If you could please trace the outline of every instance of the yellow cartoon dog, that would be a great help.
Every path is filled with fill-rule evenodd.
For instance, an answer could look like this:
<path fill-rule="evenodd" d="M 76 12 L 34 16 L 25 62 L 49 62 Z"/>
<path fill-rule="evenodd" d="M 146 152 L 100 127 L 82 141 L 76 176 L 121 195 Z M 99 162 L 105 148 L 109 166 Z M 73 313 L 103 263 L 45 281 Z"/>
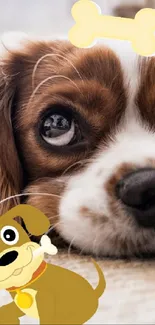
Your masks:
<path fill-rule="evenodd" d="M 103 294 L 105 287 L 105 279 L 102 271 L 96 262 L 94 263 L 99 275 L 99 283 L 96 289 L 93 289 L 87 281 L 79 275 L 73 272 L 58 266 L 47 264 L 44 260 L 44 253 L 39 244 L 31 241 L 25 231 L 15 219 L 17 216 L 23 219 L 28 231 L 35 236 L 41 235 L 47 231 L 49 227 L 49 221 L 43 213 L 34 207 L 27 205 L 18 205 L 9 211 L 0 218 L 0 289 L 5 289 L 10 292 L 14 300 L 13 302 L 0 308 L 0 324 L 19 324 L 19 317 L 26 315 L 32 317 L 39 319 L 41 324 L 83 324 L 93 316 L 98 307 L 98 299 Z M 51 249 L 54 255 L 57 251 L 55 246 L 51 245 Z M 47 241 L 47 237 L 42 236 L 42 244 Z M 49 243 L 47 251 L 50 250 Z"/>

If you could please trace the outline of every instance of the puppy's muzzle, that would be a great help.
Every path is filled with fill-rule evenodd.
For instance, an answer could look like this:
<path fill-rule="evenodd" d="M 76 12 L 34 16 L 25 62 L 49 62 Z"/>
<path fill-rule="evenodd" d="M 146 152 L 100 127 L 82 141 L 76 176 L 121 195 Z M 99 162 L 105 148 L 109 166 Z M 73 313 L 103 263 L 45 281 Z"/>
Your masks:
<path fill-rule="evenodd" d="M 15 251 L 10 251 L 3 255 L 0 259 L 0 266 L 6 266 L 14 262 L 18 256 L 18 252 L 14 250 Z"/>
<path fill-rule="evenodd" d="M 117 196 L 120 200 L 127 212 L 129 212 L 136 220 L 140 226 L 151 228 L 155 228 L 155 169 L 151 168 L 146 169 L 142 169 L 138 171 L 132 173 L 126 176 L 120 180 L 116 187 L 116 192 Z"/>

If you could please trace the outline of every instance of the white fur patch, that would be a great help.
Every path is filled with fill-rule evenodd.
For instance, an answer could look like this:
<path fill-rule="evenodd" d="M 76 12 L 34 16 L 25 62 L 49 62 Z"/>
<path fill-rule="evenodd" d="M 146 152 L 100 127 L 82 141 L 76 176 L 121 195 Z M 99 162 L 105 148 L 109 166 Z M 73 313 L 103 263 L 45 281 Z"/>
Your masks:
<path fill-rule="evenodd" d="M 126 109 L 126 114 L 123 122 L 114 135 L 112 141 L 109 141 L 108 148 L 101 147 L 94 161 L 86 170 L 71 178 L 68 185 L 68 188 L 61 202 L 60 209 L 60 219 L 62 223 L 60 227 L 60 231 L 65 238 L 77 246 L 83 251 L 92 252 L 97 254 L 122 255 L 121 239 L 127 243 L 126 254 L 138 253 L 140 245 L 146 250 L 155 249 L 155 238 L 153 230 L 140 229 L 134 221 L 134 218 L 126 216 L 124 211 L 120 211 L 119 218 L 113 215 L 109 202 L 109 198 L 105 188 L 105 185 L 109 177 L 113 175 L 120 166 L 124 163 L 132 163 L 139 167 L 147 167 L 148 159 L 155 159 L 155 134 L 149 132 L 141 122 L 139 118 L 137 109 L 134 100 L 138 90 L 139 82 L 138 58 L 131 48 L 130 43 L 121 41 L 106 41 L 102 42 L 112 48 L 118 56 L 120 60 L 124 76 L 124 83 L 128 91 L 128 101 Z M 94 223 L 88 218 L 80 215 L 80 207 L 85 207 L 91 210 L 98 218 L 98 222 Z M 102 221 L 102 216 L 106 216 L 108 221 Z M 121 238 L 117 241 L 117 245 L 113 245 L 116 238 Z M 144 243 L 147 238 L 147 244 Z"/>

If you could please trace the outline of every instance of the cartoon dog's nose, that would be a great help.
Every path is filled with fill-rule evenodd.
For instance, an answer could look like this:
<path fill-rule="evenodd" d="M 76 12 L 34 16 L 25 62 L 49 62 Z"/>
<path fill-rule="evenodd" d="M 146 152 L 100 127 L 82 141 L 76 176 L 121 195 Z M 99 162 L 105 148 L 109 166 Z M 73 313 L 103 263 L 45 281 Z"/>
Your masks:
<path fill-rule="evenodd" d="M 15 261 L 18 255 L 18 252 L 16 251 L 11 251 L 9 252 L 8 252 L 1 257 L 0 260 L 0 266 L 6 266 L 10 264 Z"/>
<path fill-rule="evenodd" d="M 139 224 L 144 227 L 155 227 L 155 169 L 151 168 L 143 169 L 134 172 L 126 176 L 118 182 L 116 188 L 116 192 L 117 196 L 123 203 L 124 207 L 129 213 L 133 215 Z"/>

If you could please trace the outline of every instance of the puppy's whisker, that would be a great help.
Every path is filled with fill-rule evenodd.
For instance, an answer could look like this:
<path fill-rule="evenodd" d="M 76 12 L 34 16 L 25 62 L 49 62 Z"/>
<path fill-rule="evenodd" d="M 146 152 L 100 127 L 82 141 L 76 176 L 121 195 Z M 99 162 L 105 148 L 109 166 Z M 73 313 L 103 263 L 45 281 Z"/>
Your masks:
<path fill-rule="evenodd" d="M 96 256 L 96 252 L 97 248 L 96 246 L 100 243 L 98 243 L 98 236 L 100 232 L 100 229 L 103 229 L 103 226 L 105 226 L 100 224 L 102 223 L 98 222 L 95 233 L 95 237 L 93 241 L 93 249 L 92 250 Z"/>
<path fill-rule="evenodd" d="M 67 77 L 63 75 L 56 75 L 48 77 L 41 82 L 40 83 L 35 89 L 30 97 L 29 102 L 28 100 L 28 105 L 30 104 L 38 90 L 47 82 L 50 80 L 56 79 L 59 78 L 63 78 L 69 81 L 77 88 L 80 93 L 81 93 L 81 90 L 80 89 L 75 82 L 68 77 Z"/>
<path fill-rule="evenodd" d="M 70 259 L 71 251 L 73 245 L 76 239 L 76 237 L 74 236 L 70 243 L 70 244 L 67 251 L 68 258 Z"/>
<path fill-rule="evenodd" d="M 48 235 L 52 230 L 56 229 L 57 226 L 63 224 L 63 222 L 61 221 L 58 222 L 54 224 L 56 225 L 54 225 L 48 229 L 48 231 L 44 234 Z"/>
<path fill-rule="evenodd" d="M 29 238 L 33 237 L 33 234 L 28 234 Z"/>
<path fill-rule="evenodd" d="M 63 177 L 72 167 L 73 167 L 77 165 L 85 163 L 84 162 L 84 160 L 79 160 L 81 161 L 78 161 L 74 163 L 67 168 L 66 169 L 62 174 Z"/>
<path fill-rule="evenodd" d="M 66 60 L 69 64 L 70 62 L 70 64 L 74 69 L 76 71 L 82 82 L 84 82 L 84 81 L 80 73 L 73 63 L 72 64 L 71 60 L 67 59 L 66 57 L 64 58 L 64 54 L 63 51 L 59 50 L 59 53 L 63 53 L 61 54 L 53 54 L 53 55 L 61 57 Z"/>
<path fill-rule="evenodd" d="M 85 245 L 82 249 L 81 251 L 80 249 L 79 256 L 83 255 L 84 252 L 86 247 L 87 249 L 88 245 Z"/>
<path fill-rule="evenodd" d="M 73 167 L 80 164 L 80 165 L 88 162 L 93 162 L 93 160 L 91 159 L 82 159 L 84 160 L 80 160 L 74 163 L 68 167 L 66 169 L 62 174 L 61 176 L 63 176 Z"/>
<path fill-rule="evenodd" d="M 52 216 L 49 218 L 48 219 L 49 221 L 58 217 L 59 217 L 59 214 Z"/>
<path fill-rule="evenodd" d="M 96 234 L 97 236 L 97 232 L 98 232 L 98 236 L 99 237 L 95 236 L 94 242 L 95 240 L 95 245 L 93 242 L 93 252 L 95 255 L 97 259 L 99 256 L 99 254 L 98 253 L 94 251 L 96 243 L 98 244 L 98 247 L 100 247 L 102 243 L 103 240 L 98 241 L 100 240 L 99 239 L 100 235 L 102 235 L 104 227 L 106 226 L 103 224 L 101 225 L 100 223 L 100 225 L 96 230 Z"/>
<path fill-rule="evenodd" d="M 18 194 L 11 196 L 8 197 L 0 201 L 0 204 L 2 204 L 7 201 L 11 199 L 18 198 L 24 196 L 30 196 L 28 195 L 33 196 L 37 196 L 35 195 L 39 196 L 37 195 L 42 196 L 49 196 L 53 197 L 62 198 L 62 196 L 50 193 L 41 193 L 37 192 L 39 193 L 24 193 Z"/>
<path fill-rule="evenodd" d="M 81 82 L 84 82 L 79 72 L 72 62 L 63 56 L 64 55 L 58 54 L 47 54 L 43 56 L 36 62 L 36 63 L 33 70 L 32 77 L 32 88 L 34 88 L 35 84 L 34 86 L 35 82 L 35 76 L 37 69 L 39 65 L 45 58 L 50 57 L 57 57 L 61 58 L 70 64 L 76 72 L 81 80 L 83 81 Z"/>

